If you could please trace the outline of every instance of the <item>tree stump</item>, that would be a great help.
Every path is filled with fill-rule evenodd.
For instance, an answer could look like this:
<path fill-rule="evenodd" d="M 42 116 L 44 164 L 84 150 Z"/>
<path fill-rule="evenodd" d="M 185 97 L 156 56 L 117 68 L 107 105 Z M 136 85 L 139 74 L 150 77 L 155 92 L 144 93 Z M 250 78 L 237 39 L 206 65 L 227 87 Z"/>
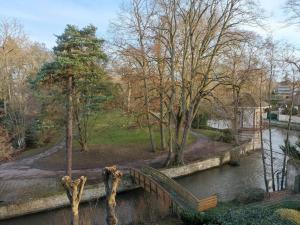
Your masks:
<path fill-rule="evenodd" d="M 82 176 L 78 179 L 73 181 L 69 176 L 64 176 L 62 179 L 62 184 L 66 191 L 68 198 L 70 202 L 72 211 L 71 218 L 71 225 L 79 225 L 79 206 L 83 191 L 87 178 L 83 176 Z"/>
<path fill-rule="evenodd" d="M 106 192 L 106 220 L 108 225 L 117 225 L 118 221 L 116 214 L 115 207 L 116 207 L 116 203 L 115 196 L 116 198 L 117 189 L 121 180 L 121 178 L 123 175 L 121 171 L 117 170 L 117 168 L 115 165 L 110 167 L 105 167 L 103 173 L 104 180 Z"/>

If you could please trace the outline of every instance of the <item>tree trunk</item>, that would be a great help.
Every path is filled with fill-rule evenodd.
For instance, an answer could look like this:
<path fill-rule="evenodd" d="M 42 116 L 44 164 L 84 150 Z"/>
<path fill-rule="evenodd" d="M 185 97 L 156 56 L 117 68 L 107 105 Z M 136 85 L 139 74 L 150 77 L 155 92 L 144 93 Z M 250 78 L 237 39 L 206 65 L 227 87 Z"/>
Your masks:
<path fill-rule="evenodd" d="M 273 64 L 271 64 L 271 69 L 268 88 L 269 96 L 269 106 L 268 104 L 269 110 L 269 128 L 268 126 L 269 133 L 269 137 L 270 155 L 271 172 L 272 186 L 272 190 L 275 191 L 276 191 L 275 183 L 274 170 L 273 150 L 272 139 L 271 121 L 271 89 L 273 77 Z"/>
<path fill-rule="evenodd" d="M 78 141 L 80 145 L 82 153 L 88 151 L 88 143 L 87 125 L 87 121 L 80 121 L 80 116 L 78 110 L 79 110 L 78 107 L 79 107 L 77 104 L 76 108 L 75 113 L 74 112 L 78 131 Z M 82 120 L 88 120 L 87 118 L 82 118 Z M 85 115 L 83 115 L 83 117 L 87 116 Z"/>
<path fill-rule="evenodd" d="M 72 152 L 73 132 L 73 76 L 69 75 L 68 80 L 68 94 L 67 113 L 67 121 L 66 140 L 66 152 L 67 150 L 66 158 L 67 164 L 66 168 L 66 172 L 69 177 L 72 177 Z"/>
<path fill-rule="evenodd" d="M 289 147 L 290 147 L 289 140 L 289 135 L 291 127 L 291 121 L 292 113 L 294 106 L 294 101 L 295 83 L 295 78 L 293 78 L 292 93 L 291 104 L 289 116 L 288 125 L 287 133 L 285 142 L 285 146 L 286 150 L 285 149 L 284 155 L 282 171 L 281 188 L 282 191 L 284 188 L 284 183 L 286 172 L 286 166 L 287 156 L 290 150 Z"/>
<path fill-rule="evenodd" d="M 154 153 L 156 149 L 155 144 L 152 128 L 151 122 L 150 119 L 150 112 L 149 99 L 148 88 L 148 84 L 146 79 L 144 76 L 144 88 L 145 98 L 146 114 L 148 128 L 150 141 L 151 147 L 151 149 Z"/>
<path fill-rule="evenodd" d="M 262 76 L 261 74 L 260 83 L 260 100 L 259 104 L 260 122 L 260 135 L 261 151 L 263 166 L 263 172 L 264 180 L 266 191 L 267 192 L 269 192 L 268 182 L 267 177 L 266 160 L 264 147 L 263 138 L 263 134 L 262 136 L 263 130 L 262 113 Z M 256 113 L 254 109 L 254 114 L 255 116 L 255 112 Z"/>
<path fill-rule="evenodd" d="M 165 148 L 165 138 L 164 121 L 164 110 L 163 95 L 164 94 L 160 93 L 160 122 L 159 120 L 160 124 L 160 138 L 161 150 L 163 151 Z M 162 93 L 162 90 L 161 91 Z"/>
<path fill-rule="evenodd" d="M 131 110 L 130 111 L 131 107 L 131 100 L 132 90 L 132 86 L 130 81 L 128 81 L 128 85 L 127 100 L 127 107 L 126 105 L 127 109 L 128 114 Z"/>
<path fill-rule="evenodd" d="M 116 202 L 115 198 L 117 193 L 117 189 L 121 180 L 121 178 L 123 175 L 121 171 L 117 170 L 117 166 L 113 166 L 111 167 L 105 167 L 103 173 L 104 180 L 106 193 L 106 221 L 108 225 L 117 225 L 118 221 L 115 208 L 116 208 Z"/>
<path fill-rule="evenodd" d="M 74 181 L 73 182 L 70 176 L 65 176 L 62 178 L 62 182 L 63 186 L 64 187 L 71 205 L 72 212 L 71 217 L 71 225 L 79 225 L 79 206 L 83 191 L 87 178 L 83 176 L 82 176 L 78 179 Z"/>
<path fill-rule="evenodd" d="M 169 135 L 168 144 L 168 155 L 167 159 L 165 163 L 166 168 L 167 167 L 171 166 L 172 162 L 173 157 L 174 159 L 173 143 L 172 125 L 171 120 L 172 122 L 172 113 L 169 113 L 168 124 L 168 137 Z"/>
<path fill-rule="evenodd" d="M 239 127 L 238 122 L 239 122 L 238 119 L 238 113 L 239 97 L 239 90 L 235 90 L 234 86 L 233 88 L 233 93 L 234 103 L 234 107 L 233 124 L 233 129 L 235 144 L 238 145 L 239 145 L 239 141 L 238 128 Z"/>

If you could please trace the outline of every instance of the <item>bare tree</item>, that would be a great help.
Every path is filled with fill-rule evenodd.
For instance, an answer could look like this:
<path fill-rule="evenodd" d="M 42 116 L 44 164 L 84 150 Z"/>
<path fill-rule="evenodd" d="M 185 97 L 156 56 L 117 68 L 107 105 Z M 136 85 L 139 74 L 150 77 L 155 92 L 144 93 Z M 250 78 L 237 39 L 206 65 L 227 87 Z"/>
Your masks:
<path fill-rule="evenodd" d="M 269 76 L 268 79 L 268 102 L 269 104 L 268 109 L 269 107 L 268 116 L 269 124 L 268 128 L 269 134 L 269 139 L 270 159 L 271 178 L 272 180 L 272 191 L 276 191 L 275 185 L 274 160 L 273 150 L 272 133 L 271 122 L 272 100 L 272 96 L 273 84 L 275 77 L 275 72 L 277 63 L 276 56 L 276 51 L 277 46 L 271 38 L 267 39 L 267 40 L 265 44 L 266 51 L 266 65 Z"/>
<path fill-rule="evenodd" d="M 149 134 L 149 137 L 152 151 L 155 151 L 156 148 L 155 143 L 152 123 L 151 119 L 150 106 L 149 80 L 151 76 L 149 53 L 150 49 L 149 44 L 150 26 L 154 12 L 155 7 L 150 1 L 144 0 L 132 0 L 123 11 L 123 12 L 120 16 L 120 22 L 118 25 L 117 23 L 113 25 L 117 34 L 118 38 L 114 44 L 118 47 L 118 51 L 121 55 L 134 63 L 133 67 L 134 66 L 140 76 L 143 83 L 143 93 L 145 112 Z"/>
<path fill-rule="evenodd" d="M 25 140 L 26 130 L 29 123 L 28 119 L 28 115 L 31 114 L 30 106 L 29 102 L 34 98 L 28 80 L 34 76 L 41 66 L 43 62 L 49 59 L 49 54 L 43 45 L 32 43 L 24 34 L 22 26 L 14 20 L 2 19 L 0 22 L 0 101 L 3 102 L 4 108 L 4 124 L 6 128 L 12 136 L 12 143 L 16 149 L 24 149 L 26 146 Z"/>
<path fill-rule="evenodd" d="M 281 190 L 284 189 L 286 178 L 286 170 L 287 156 L 289 155 L 290 149 L 290 141 L 289 136 L 290 138 L 291 122 L 294 105 L 294 99 L 296 84 L 296 79 L 295 75 L 296 73 L 300 73 L 300 66 L 299 61 L 296 60 L 298 59 L 290 59 L 290 58 L 285 60 L 286 63 L 292 66 L 291 70 L 292 76 L 293 74 L 292 83 L 291 102 L 289 110 L 289 115 L 287 131 L 284 148 L 285 149 L 284 154 L 283 162 L 282 167 L 282 177 L 280 186 Z"/>
<path fill-rule="evenodd" d="M 228 104 L 233 105 L 232 128 L 236 144 L 239 144 L 239 136 L 238 131 L 240 124 L 240 114 L 239 110 L 241 94 L 249 92 L 248 87 L 252 85 L 255 78 L 254 74 L 256 73 L 257 69 L 257 54 L 256 56 L 257 46 L 254 45 L 256 40 L 251 33 L 249 37 L 242 40 L 237 43 L 236 46 L 232 46 L 224 55 L 223 63 L 222 67 L 225 72 L 226 76 L 222 80 L 222 84 L 226 86 L 224 88 L 232 93 L 232 103 Z"/>
<path fill-rule="evenodd" d="M 223 54 L 224 50 L 241 38 L 242 34 L 233 30 L 233 28 L 246 21 L 244 19 L 250 15 L 241 5 L 243 1 L 221 1 L 217 0 L 199 1 L 191 1 L 184 2 L 178 1 L 175 6 L 177 21 L 177 26 L 179 30 L 177 36 L 175 54 L 177 59 L 175 74 L 175 83 L 178 88 L 178 92 L 179 102 L 172 109 L 174 117 L 175 133 L 175 154 L 170 164 L 184 164 L 183 154 L 192 122 L 200 106 L 202 100 L 210 97 L 215 89 L 220 85 L 219 81 L 223 75 L 217 66 L 219 57 Z M 239 17 L 243 14 L 243 18 Z"/>
<path fill-rule="evenodd" d="M 297 26 L 299 26 L 300 24 L 300 1 L 298 0 L 287 0 L 286 2 L 285 9 L 286 13 L 287 11 L 287 23 L 289 24 L 293 24 Z"/>

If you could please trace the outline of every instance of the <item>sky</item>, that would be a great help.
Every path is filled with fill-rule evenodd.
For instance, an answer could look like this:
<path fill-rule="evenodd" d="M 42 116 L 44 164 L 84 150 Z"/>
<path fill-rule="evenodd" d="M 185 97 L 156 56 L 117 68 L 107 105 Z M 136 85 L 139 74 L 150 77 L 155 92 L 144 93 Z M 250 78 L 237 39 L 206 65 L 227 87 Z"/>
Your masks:
<path fill-rule="evenodd" d="M 105 39 L 108 35 L 108 31 L 109 23 L 115 19 L 116 19 L 122 0 L 8 0 L 0 0 L 0 17 L 9 18 L 15 18 L 22 24 L 27 35 L 34 41 L 45 43 L 48 48 L 52 48 L 55 44 L 55 35 L 61 34 L 67 24 L 74 24 L 81 27 L 92 24 L 98 27 L 98 35 Z M 260 0 L 261 7 L 265 10 L 266 15 L 270 17 L 266 21 L 266 26 L 273 34 L 275 40 L 285 41 L 296 46 L 298 48 L 300 48 L 300 40 L 297 28 L 292 26 L 286 27 L 283 22 L 285 17 L 285 14 L 282 8 L 286 0 Z M 261 28 L 250 28 L 264 36 L 265 36 L 267 32 Z"/>

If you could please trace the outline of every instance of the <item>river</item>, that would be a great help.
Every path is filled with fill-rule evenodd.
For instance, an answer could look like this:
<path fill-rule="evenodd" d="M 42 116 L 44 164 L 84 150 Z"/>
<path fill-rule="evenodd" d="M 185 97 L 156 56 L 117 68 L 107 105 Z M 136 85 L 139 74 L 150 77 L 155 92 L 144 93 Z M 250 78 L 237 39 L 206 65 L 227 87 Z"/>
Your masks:
<path fill-rule="evenodd" d="M 177 179 L 178 182 L 189 190 L 195 195 L 200 198 L 206 197 L 213 194 L 217 194 L 220 201 L 226 201 L 234 199 L 237 194 L 250 187 L 255 188 L 264 188 L 262 169 L 261 153 L 258 151 L 240 160 L 240 166 L 234 167 L 227 165 L 201 172 L 195 173 L 191 175 Z M 117 211 L 120 220 L 120 224 L 127 224 L 133 221 L 156 221 L 167 214 L 167 210 L 160 202 L 143 191 L 139 189 L 118 195 L 118 207 Z M 69 224 L 69 209 L 64 208 L 22 217 L 4 221 L 0 221 L 0 225 L 46 225 Z M 98 200 L 100 201 L 82 205 L 80 210 L 81 214 L 81 218 L 85 221 L 84 225 L 103 224 L 104 218 L 104 209 L 103 199 Z M 286 130 L 277 128 L 272 128 L 272 135 L 274 155 L 275 170 L 280 170 L 282 162 L 282 153 L 279 146 L 283 144 L 286 134 Z M 266 151 L 268 154 L 268 130 L 265 130 L 263 134 Z M 292 144 L 296 142 L 298 135 L 296 131 L 292 131 L 290 136 Z"/>

